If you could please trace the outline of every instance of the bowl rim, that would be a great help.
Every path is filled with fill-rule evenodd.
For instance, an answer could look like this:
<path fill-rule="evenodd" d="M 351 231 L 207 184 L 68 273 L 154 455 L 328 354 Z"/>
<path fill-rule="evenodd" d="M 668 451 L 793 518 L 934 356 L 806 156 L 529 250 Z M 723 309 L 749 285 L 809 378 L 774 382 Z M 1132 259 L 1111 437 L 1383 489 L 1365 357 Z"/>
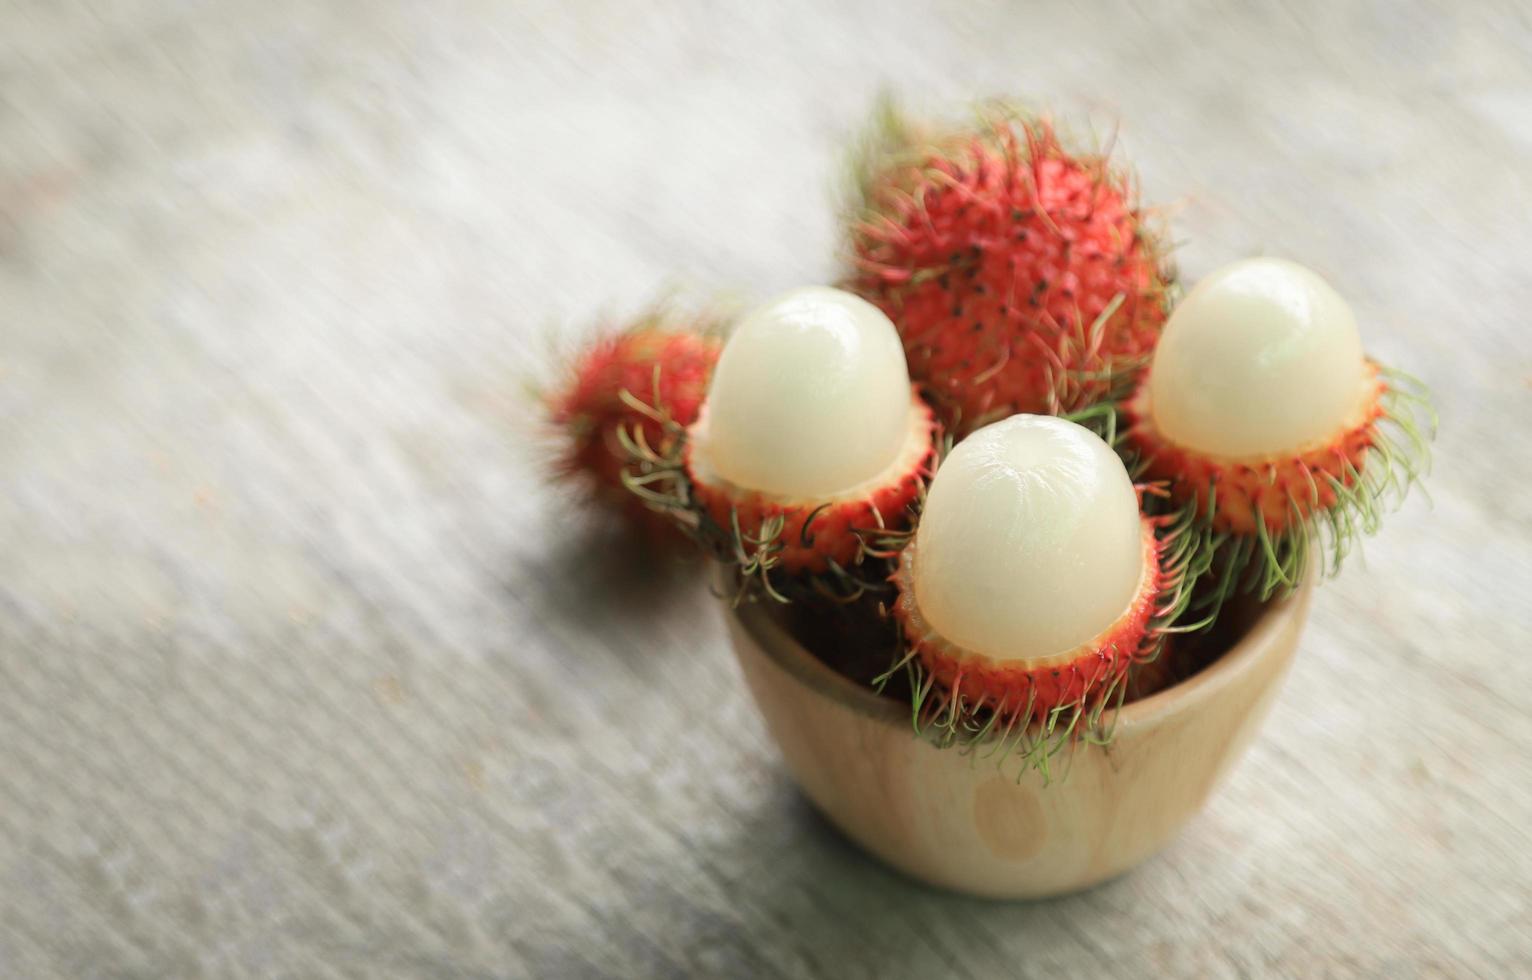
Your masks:
<path fill-rule="evenodd" d="M 1213 699 L 1278 645 L 1272 642 L 1294 617 L 1303 615 L 1311 600 L 1318 569 L 1310 567 L 1290 594 L 1265 602 L 1237 641 L 1209 665 L 1191 677 L 1119 709 L 1116 725 L 1134 728 L 1154 725 Z M 767 612 L 763 600 L 732 606 L 725 602 L 725 614 L 735 619 L 754 645 L 800 684 L 870 720 L 907 729 L 911 724 L 910 706 L 880 695 L 837 671 L 809 651 L 791 636 L 783 624 Z"/>

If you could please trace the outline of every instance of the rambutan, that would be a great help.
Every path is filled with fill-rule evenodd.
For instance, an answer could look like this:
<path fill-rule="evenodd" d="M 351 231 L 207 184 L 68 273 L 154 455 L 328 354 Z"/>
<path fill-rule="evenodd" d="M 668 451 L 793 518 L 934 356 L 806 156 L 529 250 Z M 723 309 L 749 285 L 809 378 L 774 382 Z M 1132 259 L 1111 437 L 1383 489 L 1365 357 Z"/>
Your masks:
<path fill-rule="evenodd" d="M 813 286 L 782 295 L 740 320 L 722 352 L 705 403 L 672 452 L 657 452 L 637 438 L 632 448 L 639 462 L 627 481 L 636 494 L 700 536 L 716 555 L 738 569 L 742 596 L 754 582 L 780 598 L 785 582 L 800 577 L 828 576 L 832 594 L 858 594 L 862 586 L 851 571 L 875 550 L 873 539 L 904 527 L 931 465 L 935 428 L 931 412 L 910 383 L 900 342 L 889 320 L 872 305 L 848 292 Z M 826 580 L 814 579 L 822 592 Z"/>
<path fill-rule="evenodd" d="M 1048 120 L 992 108 L 974 129 L 920 133 L 889 108 L 865 144 L 857 165 L 859 202 L 849 220 L 854 267 L 848 286 L 883 309 L 899 328 L 913 376 L 960 434 L 1016 412 L 1059 414 L 1080 408 L 1108 393 L 1109 380 L 1143 364 L 1163 324 L 1172 272 L 1162 244 L 1136 199 L 1132 176 L 1103 155 L 1069 152 Z"/>
<path fill-rule="evenodd" d="M 667 440 L 666 429 L 654 413 L 639 410 L 633 403 L 635 397 L 681 426 L 695 421 L 721 347 L 716 320 L 702 315 L 686 317 L 652 311 L 624 329 L 601 336 L 573 358 L 563 384 L 545 399 L 546 416 L 558 433 L 558 453 L 553 464 L 558 475 L 589 487 L 595 499 L 619 512 L 644 530 L 670 534 L 672 529 L 624 487 L 622 475 L 631 458 L 623 443 L 625 434 L 637 433 L 651 446 L 663 448 Z"/>
<path fill-rule="evenodd" d="M 1174 500 L 1192 505 L 1224 547 L 1222 580 L 1213 597 L 1225 597 L 1248 566 L 1260 571 L 1243 583 L 1267 597 L 1297 583 L 1312 545 L 1326 531 L 1333 571 L 1356 535 L 1376 530 L 1382 504 L 1401 495 L 1428 463 L 1428 433 L 1415 414 L 1430 416 L 1429 403 L 1419 385 L 1365 358 L 1353 311 L 1326 281 L 1305 267 L 1281 259 L 1262 258 L 1238 262 L 1215 271 L 1192 290 L 1171 316 L 1146 375 L 1125 405 L 1128 445 L 1139 458 L 1143 479 L 1165 481 Z"/>
<path fill-rule="evenodd" d="M 1024 758 L 1040 766 L 1071 737 L 1099 735 L 1102 710 L 1125 696 L 1129 668 L 1155 658 L 1163 637 L 1186 606 L 1188 581 L 1200 573 L 1203 557 L 1183 520 L 1143 515 L 1137 491 L 1121 459 L 1095 433 L 1061 418 L 1019 414 L 981 429 L 956 446 L 934 475 L 914 535 L 903 551 L 893 578 L 899 594 L 892 609 L 902 628 L 904 654 L 892 669 L 913 668 L 917 725 L 934 727 L 942 740 L 980 740 L 997 733 L 1002 744 L 1015 737 Z"/>

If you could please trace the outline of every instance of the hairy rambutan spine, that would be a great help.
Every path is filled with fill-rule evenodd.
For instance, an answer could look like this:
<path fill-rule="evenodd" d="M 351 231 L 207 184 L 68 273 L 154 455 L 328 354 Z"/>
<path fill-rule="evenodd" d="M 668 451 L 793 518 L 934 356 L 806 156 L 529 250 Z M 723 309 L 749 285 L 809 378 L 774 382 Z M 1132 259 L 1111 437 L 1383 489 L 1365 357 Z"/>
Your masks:
<path fill-rule="evenodd" d="M 551 467 L 555 476 L 569 484 L 585 487 L 596 501 L 624 515 L 635 526 L 657 537 L 672 535 L 674 531 L 627 491 L 621 477 L 630 457 L 622 441 L 625 430 L 640 429 L 646 442 L 661 447 L 666 439 L 665 428 L 649 414 L 635 409 L 627 396 L 638 392 L 644 405 L 660 405 L 666 417 L 687 425 L 696 418 L 721 348 L 719 317 L 706 314 L 687 315 L 655 308 L 620 329 L 606 331 L 569 360 L 561 385 L 543 397 L 545 415 L 556 448 Z"/>
<path fill-rule="evenodd" d="M 1199 594 L 1198 608 L 1215 611 L 1237 592 L 1253 592 L 1263 601 L 1292 592 L 1315 557 L 1314 567 L 1323 574 L 1335 574 L 1352 548 L 1379 529 L 1383 513 L 1401 504 L 1409 489 L 1428 472 L 1436 417 L 1424 385 L 1407 375 L 1368 361 L 1368 394 L 1354 419 L 1328 442 L 1288 456 L 1246 460 L 1226 460 L 1171 445 L 1156 431 L 1144 383 L 1123 405 L 1126 453 L 1133 473 L 1165 484 L 1172 500 L 1189 509 L 1215 549 L 1210 578 Z"/>
<path fill-rule="evenodd" d="M 717 525 L 743 528 L 747 534 L 759 536 L 761 527 L 782 525 L 769 546 L 775 553 L 776 563 L 788 574 L 844 570 L 861 562 L 867 555 L 867 536 L 883 534 L 903 526 L 907 509 L 915 502 L 930 473 L 936 427 L 929 408 L 921 403 L 916 427 L 922 447 L 894 481 L 859 495 L 815 505 L 782 500 L 766 494 L 739 491 L 725 492 L 700 480 L 688 457 L 686 470 L 694 498 Z"/>
<path fill-rule="evenodd" d="M 690 537 L 710 556 L 732 571 L 735 587 L 730 599 L 734 605 L 760 594 L 784 603 L 808 597 L 843 603 L 855 602 L 868 592 L 888 592 L 887 573 L 932 472 L 944 438 L 929 408 L 917 399 L 912 411 L 914 445 L 901 456 L 898 480 L 867 489 L 867 494 L 810 506 L 788 504 L 752 492 L 733 498 L 698 482 L 691 458 L 686 428 L 629 394 L 634 409 L 662 426 L 665 435 L 658 449 L 641 427 L 626 431 L 621 438 L 630 463 L 622 478 L 630 493 Z"/>
<path fill-rule="evenodd" d="M 986 107 L 975 129 L 922 132 L 886 104 L 856 154 L 848 228 L 853 269 L 848 286 L 877 304 L 893 319 L 903 338 L 913 378 L 925 385 L 950 426 L 963 433 L 1016 411 L 1061 414 L 1081 408 L 1110 393 L 1109 379 L 1142 366 L 1164 320 L 1173 271 L 1137 200 L 1131 175 L 1101 155 L 1069 154 L 1049 122 L 999 106 Z"/>

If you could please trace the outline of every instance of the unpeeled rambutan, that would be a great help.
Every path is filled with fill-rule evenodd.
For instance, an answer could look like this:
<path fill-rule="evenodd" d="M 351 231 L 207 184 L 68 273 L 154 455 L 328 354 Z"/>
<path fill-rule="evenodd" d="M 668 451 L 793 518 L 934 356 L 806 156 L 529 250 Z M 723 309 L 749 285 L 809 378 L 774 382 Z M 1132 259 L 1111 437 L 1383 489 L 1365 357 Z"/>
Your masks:
<path fill-rule="evenodd" d="M 575 356 L 568 368 L 565 382 L 545 399 L 546 416 L 558 433 L 558 451 L 554 465 L 558 475 L 589 486 L 597 500 L 620 512 L 642 529 L 668 534 L 673 530 L 623 486 L 623 469 L 631 462 L 623 437 L 636 434 L 650 445 L 663 448 L 669 436 L 657 415 L 634 406 L 635 398 L 683 426 L 695 421 L 721 347 L 716 320 L 706 316 L 685 317 L 655 312 L 641 317 L 625 329 L 603 335 Z"/>
<path fill-rule="evenodd" d="M 1080 408 L 1106 394 L 1110 378 L 1141 364 L 1155 343 L 1166 313 L 1167 286 L 1173 277 L 1163 248 L 1136 202 L 1132 177 L 1102 155 L 1072 153 L 1064 147 L 1050 122 L 995 109 L 971 130 L 919 134 L 890 110 L 858 160 L 858 205 L 849 222 L 854 268 L 848 286 L 881 307 L 895 323 L 904 342 L 912 377 L 925 386 L 958 432 L 971 431 L 999 417 L 1018 412 L 1058 414 Z"/>

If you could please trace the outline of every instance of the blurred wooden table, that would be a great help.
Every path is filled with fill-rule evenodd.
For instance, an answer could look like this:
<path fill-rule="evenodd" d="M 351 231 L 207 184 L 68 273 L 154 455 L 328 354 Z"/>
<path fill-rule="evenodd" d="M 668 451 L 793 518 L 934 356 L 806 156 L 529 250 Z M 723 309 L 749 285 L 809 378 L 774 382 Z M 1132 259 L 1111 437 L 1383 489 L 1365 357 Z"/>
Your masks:
<path fill-rule="evenodd" d="M 1163 974 L 1508 975 L 1532 971 L 1532 261 L 1532 25 L 1522 4 L 1304 5 L 1222 14 L 1188 2 L 1079 12 L 1060 5 L 743 5 L 733 13 L 618 3 L 120 3 L 94 7 L 14 0 L 0 7 L 0 975 L 941 976 Z M 1412 503 L 1320 599 L 1296 667 L 1258 745 L 1168 853 L 1118 882 L 1057 902 L 998 906 L 936 894 L 901 880 L 846 845 L 794 793 L 742 689 L 711 602 L 686 575 L 656 579 L 538 480 L 540 452 L 522 382 L 602 311 L 634 311 L 668 285 L 753 298 L 834 275 L 836 150 L 883 84 L 937 106 L 997 91 L 1033 95 L 1106 133 L 1140 166 L 1147 200 L 1174 203 L 1185 272 L 1262 250 L 1316 265 L 1356 303 L 1371 350 L 1426 377 L 1443 410 L 1432 508 Z"/>

